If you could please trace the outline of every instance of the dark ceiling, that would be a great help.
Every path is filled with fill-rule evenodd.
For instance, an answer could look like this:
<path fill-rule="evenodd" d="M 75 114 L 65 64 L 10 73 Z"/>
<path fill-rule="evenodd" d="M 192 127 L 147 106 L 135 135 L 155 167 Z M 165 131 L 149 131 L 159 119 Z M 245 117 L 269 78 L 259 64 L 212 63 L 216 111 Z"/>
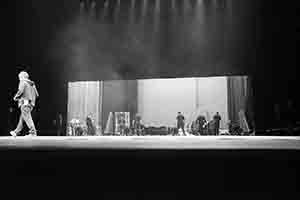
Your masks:
<path fill-rule="evenodd" d="M 108 16 L 102 22 L 100 18 L 103 8 L 103 1 L 96 1 L 97 18 L 84 24 L 80 24 L 78 20 L 79 12 L 79 1 L 69 0 L 54 0 L 50 1 L 28 0 L 26 1 L 16 1 L 16 65 L 23 65 L 34 74 L 56 79 L 74 80 L 127 79 L 161 77 L 174 77 L 249 74 L 269 74 L 271 68 L 276 74 L 283 73 L 273 67 L 282 64 L 292 67 L 294 50 L 292 39 L 291 22 L 284 7 L 290 7 L 281 3 L 257 0 L 245 1 L 233 0 L 217 1 L 203 0 L 200 7 L 196 7 L 195 1 L 185 1 L 190 3 L 190 10 L 184 11 L 185 6 L 182 0 L 176 1 L 176 14 L 173 13 L 171 0 L 160 1 L 160 14 L 155 13 L 155 0 L 149 0 L 147 5 L 148 11 L 143 25 L 137 25 L 142 19 L 142 1 L 137 1 L 134 11 L 135 17 L 134 25 L 129 25 L 130 5 L 131 0 L 121 0 L 119 23 L 115 23 L 112 18 L 118 1 L 110 0 Z M 157 32 L 153 34 L 155 20 L 156 20 Z"/>
<path fill-rule="evenodd" d="M 65 109 L 66 101 L 66 82 L 78 80 L 138 79 L 143 78 L 207 76 L 219 76 L 241 74 L 246 74 L 254 77 L 255 106 L 262 123 L 267 117 L 272 108 L 272 102 L 285 102 L 287 98 L 297 96 L 298 80 L 296 69 L 296 47 L 298 43 L 297 33 L 299 26 L 296 22 L 296 7 L 292 1 L 244 0 L 203 0 L 201 6 L 196 8 L 195 1 L 177 0 L 175 13 L 170 0 L 161 0 L 159 13 L 155 8 L 155 0 L 147 0 L 147 11 L 143 19 L 142 1 L 137 0 L 133 10 L 130 10 L 130 0 L 121 0 L 120 11 L 115 13 L 117 0 L 110 0 L 106 17 L 102 19 L 104 5 L 102 0 L 96 1 L 96 18 L 80 18 L 80 5 L 79 0 L 53 0 L 49 1 L 33 0 L 15 0 L 15 29 L 15 63 L 10 63 L 14 72 L 14 77 L 22 69 L 29 71 L 31 76 L 38 84 L 43 99 L 39 105 L 44 109 L 49 108 L 49 110 Z M 18 81 L 12 78 L 10 91 L 9 98 L 11 98 Z M 267 109 L 266 104 L 271 105 Z"/>

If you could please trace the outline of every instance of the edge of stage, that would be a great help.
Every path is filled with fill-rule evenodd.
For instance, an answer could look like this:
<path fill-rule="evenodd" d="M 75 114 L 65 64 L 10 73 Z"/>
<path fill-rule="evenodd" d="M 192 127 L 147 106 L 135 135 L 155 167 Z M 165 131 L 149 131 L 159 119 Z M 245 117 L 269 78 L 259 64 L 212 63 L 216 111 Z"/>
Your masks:
<path fill-rule="evenodd" d="M 165 150 L 242 150 L 300 150 L 300 136 L 220 136 L 72 136 L 74 137 L 68 136 L 48 136 L 26 137 L 22 136 L 14 138 L 15 137 L 0 137 L 0 149 L 39 149 L 65 149 L 69 150 L 80 149 L 98 150 L 105 149 L 110 149 L 147 150 L 147 149 L 152 150 L 158 149 Z"/>

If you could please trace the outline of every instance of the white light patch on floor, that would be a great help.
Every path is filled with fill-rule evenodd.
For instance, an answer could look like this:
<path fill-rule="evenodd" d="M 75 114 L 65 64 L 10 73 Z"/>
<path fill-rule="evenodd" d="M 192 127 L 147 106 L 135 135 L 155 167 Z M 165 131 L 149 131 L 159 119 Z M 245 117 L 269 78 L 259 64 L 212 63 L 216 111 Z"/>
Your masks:
<path fill-rule="evenodd" d="M 300 149 L 300 137 L 294 137 L 286 136 L 288 137 L 272 136 L 196 136 L 121 136 L 96 136 L 74 137 L 65 137 L 40 136 L 31 138 L 21 137 L 0 137 L 0 148 L 50 148 L 76 149 L 80 148 L 97 149 L 283 149 Z"/>

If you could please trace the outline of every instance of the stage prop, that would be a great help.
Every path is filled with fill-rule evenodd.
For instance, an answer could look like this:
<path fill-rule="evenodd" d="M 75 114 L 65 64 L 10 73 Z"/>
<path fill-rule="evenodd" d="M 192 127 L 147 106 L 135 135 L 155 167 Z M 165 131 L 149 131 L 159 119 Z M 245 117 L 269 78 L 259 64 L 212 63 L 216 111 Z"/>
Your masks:
<path fill-rule="evenodd" d="M 91 117 L 87 117 L 85 121 L 82 121 L 78 119 L 73 119 L 68 123 L 67 128 L 67 136 L 97 136 L 102 135 L 102 132 L 100 128 L 95 126 L 95 122 L 94 121 Z"/>
<path fill-rule="evenodd" d="M 106 125 L 106 127 L 104 131 L 104 135 L 119 135 L 121 136 L 130 135 L 131 130 L 130 129 L 130 113 L 128 112 L 110 112 L 109 115 Z"/>
<path fill-rule="evenodd" d="M 248 123 L 246 119 L 245 113 L 244 110 L 240 110 L 238 114 L 239 114 L 239 124 L 244 133 L 249 133 L 250 131 Z"/>
<path fill-rule="evenodd" d="M 130 127 L 130 113 L 128 112 L 115 112 L 115 134 L 120 135 L 127 135 L 129 131 Z"/>
<path fill-rule="evenodd" d="M 110 112 L 109 115 L 106 125 L 106 129 L 105 127 L 104 134 L 106 135 L 110 135 L 114 134 L 114 113 L 112 112 Z"/>

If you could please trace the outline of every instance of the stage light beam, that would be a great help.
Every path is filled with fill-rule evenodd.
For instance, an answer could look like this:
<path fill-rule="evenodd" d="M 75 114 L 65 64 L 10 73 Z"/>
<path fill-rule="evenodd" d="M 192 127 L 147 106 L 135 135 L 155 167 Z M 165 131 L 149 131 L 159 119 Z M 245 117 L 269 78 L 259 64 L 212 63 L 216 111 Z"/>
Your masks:
<path fill-rule="evenodd" d="M 101 19 L 103 22 L 105 18 L 108 14 L 109 0 L 106 0 L 104 3 L 104 7 L 102 13 Z"/>
<path fill-rule="evenodd" d="M 120 6 L 121 0 L 117 0 L 116 5 L 114 12 L 114 22 L 117 23 L 118 23 L 119 19 L 120 10 Z"/>
<path fill-rule="evenodd" d="M 154 18 L 154 30 L 153 28 L 154 34 L 157 33 L 159 27 L 160 13 L 160 0 L 156 0 L 155 3 Z"/>
<path fill-rule="evenodd" d="M 176 4 L 175 0 L 171 0 L 171 7 L 172 13 L 176 13 Z"/>
<path fill-rule="evenodd" d="M 85 14 L 85 1 L 80 1 L 80 17 L 83 17 Z"/>
<path fill-rule="evenodd" d="M 134 24 L 135 10 L 135 2 L 136 4 L 135 0 L 131 0 L 130 13 L 130 24 Z"/>
<path fill-rule="evenodd" d="M 190 2 L 189 0 L 184 0 L 183 4 L 184 6 L 184 13 L 187 14 L 190 10 L 191 7 Z"/>
<path fill-rule="evenodd" d="M 143 0 L 142 7 L 142 15 L 141 22 L 144 23 L 145 23 L 146 16 L 147 12 L 147 5 L 148 7 L 147 3 L 148 1 L 147 0 Z"/>
<path fill-rule="evenodd" d="M 95 19 L 96 17 L 96 1 L 94 0 L 92 1 L 91 2 L 89 11 L 90 19 Z"/>
<path fill-rule="evenodd" d="M 201 6 L 203 4 L 203 0 L 197 0 L 197 6 Z"/>

